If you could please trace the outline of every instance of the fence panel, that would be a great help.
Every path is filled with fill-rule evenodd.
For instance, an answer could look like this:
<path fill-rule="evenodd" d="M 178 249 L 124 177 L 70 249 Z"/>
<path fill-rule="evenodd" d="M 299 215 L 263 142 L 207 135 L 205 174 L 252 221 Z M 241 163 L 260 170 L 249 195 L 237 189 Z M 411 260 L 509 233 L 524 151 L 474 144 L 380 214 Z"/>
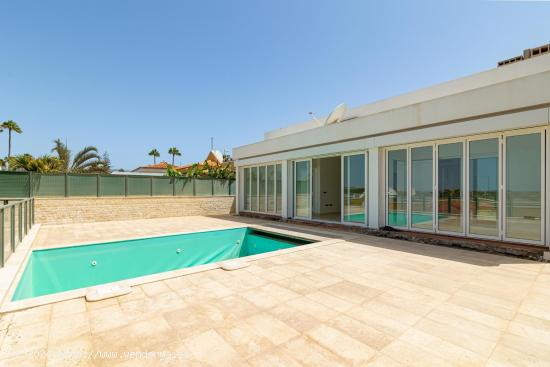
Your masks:
<path fill-rule="evenodd" d="M 79 175 L 69 174 L 67 177 L 67 196 L 97 196 L 97 187 L 98 181 L 97 175 Z"/>
<path fill-rule="evenodd" d="M 208 179 L 195 179 L 195 195 L 198 196 L 212 196 L 212 180 Z"/>
<path fill-rule="evenodd" d="M 230 186 L 228 180 L 222 179 L 214 179 L 213 181 L 212 179 L 213 185 L 213 192 L 215 196 L 225 196 L 229 195 Z"/>
<path fill-rule="evenodd" d="M 26 172 L 2 172 L 0 175 L 0 197 L 5 198 L 20 198 L 29 196 L 29 174 Z"/>
<path fill-rule="evenodd" d="M 229 195 L 231 196 L 235 195 L 236 191 L 236 181 L 234 180 L 230 180 L 229 183 Z"/>
<path fill-rule="evenodd" d="M 128 187 L 127 196 L 151 196 L 151 181 L 150 177 L 134 177 L 128 176 Z"/>
<path fill-rule="evenodd" d="M 175 195 L 178 196 L 194 196 L 193 181 L 193 179 L 187 178 L 176 178 L 175 183 Z"/>
<path fill-rule="evenodd" d="M 163 176 L 141 176 L 77 174 L 50 173 L 46 174 L 22 172 L 0 172 L 0 197 L 11 198 L 34 197 L 93 196 L 166 196 L 208 196 L 235 195 L 235 180 L 200 178 L 175 178 Z"/>
<path fill-rule="evenodd" d="M 174 194 L 173 179 L 170 177 L 152 177 L 152 196 L 173 196 Z"/>
<path fill-rule="evenodd" d="M 125 176 L 120 176 L 116 175 L 112 176 L 104 175 L 100 175 L 98 185 L 99 183 L 99 196 L 125 196 L 125 184 L 126 186 L 125 180 Z"/>
<path fill-rule="evenodd" d="M 34 196 L 50 197 L 61 196 L 65 196 L 65 174 L 34 174 L 30 177 L 32 177 L 33 183 L 32 182 Z"/>

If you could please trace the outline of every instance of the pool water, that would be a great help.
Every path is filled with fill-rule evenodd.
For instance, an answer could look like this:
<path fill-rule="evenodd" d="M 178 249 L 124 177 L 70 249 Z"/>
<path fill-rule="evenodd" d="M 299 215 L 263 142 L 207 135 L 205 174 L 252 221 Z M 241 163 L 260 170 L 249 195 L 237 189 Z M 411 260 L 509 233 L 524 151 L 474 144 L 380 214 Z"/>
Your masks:
<path fill-rule="evenodd" d="M 274 234 L 250 228 L 229 229 L 149 238 L 39 250 L 33 250 L 12 299 L 19 300 L 148 275 L 236 258 L 284 249 L 313 242 L 306 240 Z"/>

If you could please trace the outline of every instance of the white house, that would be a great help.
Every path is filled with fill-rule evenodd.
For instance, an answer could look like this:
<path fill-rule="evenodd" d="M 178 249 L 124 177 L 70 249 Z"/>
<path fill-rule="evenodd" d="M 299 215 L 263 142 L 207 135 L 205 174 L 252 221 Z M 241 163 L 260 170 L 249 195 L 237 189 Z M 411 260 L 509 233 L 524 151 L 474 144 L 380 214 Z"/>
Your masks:
<path fill-rule="evenodd" d="M 338 122 L 326 125 L 324 119 L 308 121 L 266 133 L 264 140 L 234 149 L 233 154 L 237 168 L 238 185 L 237 208 L 240 212 L 255 212 L 314 221 L 325 221 L 376 228 L 387 226 L 411 230 L 550 246 L 550 206 L 546 199 L 550 194 L 549 146 L 550 120 L 550 53 L 547 45 L 525 51 L 524 55 L 502 62 L 494 69 L 348 110 Z"/>

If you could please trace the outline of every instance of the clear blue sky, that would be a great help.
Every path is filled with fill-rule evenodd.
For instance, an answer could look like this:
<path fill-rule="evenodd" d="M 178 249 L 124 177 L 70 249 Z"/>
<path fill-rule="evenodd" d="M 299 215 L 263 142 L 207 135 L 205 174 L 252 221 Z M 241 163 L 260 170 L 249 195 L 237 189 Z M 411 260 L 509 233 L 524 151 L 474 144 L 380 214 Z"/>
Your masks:
<path fill-rule="evenodd" d="M 0 0 L 0 120 L 12 119 L 20 123 L 25 133 L 14 138 L 14 153 L 44 154 L 49 151 L 55 138 L 67 139 L 70 148 L 76 150 L 86 145 L 94 145 L 110 154 L 114 167 L 129 169 L 151 161 L 146 152 L 155 147 L 168 159 L 167 148 L 175 145 L 183 152 L 182 163 L 203 160 L 209 148 L 211 135 L 215 138 L 215 147 L 221 150 L 261 140 L 263 132 L 307 119 L 309 110 L 323 116 L 339 103 L 345 102 L 352 107 L 494 67 L 497 61 L 520 54 L 523 49 L 550 42 L 550 2 L 504 1 L 312 1 L 290 0 L 211 1 L 65 0 Z M 7 133 L 0 135 L 0 156 L 7 154 Z"/>

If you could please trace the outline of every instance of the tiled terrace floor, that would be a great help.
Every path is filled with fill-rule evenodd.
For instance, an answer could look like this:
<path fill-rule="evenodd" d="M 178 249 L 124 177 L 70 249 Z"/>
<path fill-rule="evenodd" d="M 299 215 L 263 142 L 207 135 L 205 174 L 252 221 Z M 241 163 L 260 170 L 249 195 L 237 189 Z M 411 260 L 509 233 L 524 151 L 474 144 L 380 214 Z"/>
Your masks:
<path fill-rule="evenodd" d="M 353 240 L 256 261 L 250 267 L 232 272 L 214 270 L 139 286 L 129 295 L 93 303 L 78 299 L 2 315 L 0 321 L 0 366 L 120 365 L 229 366 L 456 366 L 550 366 L 550 265 L 506 257 L 366 236 L 356 236 Z M 102 240 L 181 231 L 187 229 L 219 228 L 243 221 L 281 226 L 251 219 L 196 217 L 42 227 L 35 243 L 38 247 L 65 243 Z M 82 351 L 100 352 L 147 351 L 176 351 L 171 361 L 158 358 L 116 359 L 98 355 L 86 356 Z M 296 231 L 313 229 L 292 226 Z M 42 350 L 48 353 L 30 354 Z"/>

